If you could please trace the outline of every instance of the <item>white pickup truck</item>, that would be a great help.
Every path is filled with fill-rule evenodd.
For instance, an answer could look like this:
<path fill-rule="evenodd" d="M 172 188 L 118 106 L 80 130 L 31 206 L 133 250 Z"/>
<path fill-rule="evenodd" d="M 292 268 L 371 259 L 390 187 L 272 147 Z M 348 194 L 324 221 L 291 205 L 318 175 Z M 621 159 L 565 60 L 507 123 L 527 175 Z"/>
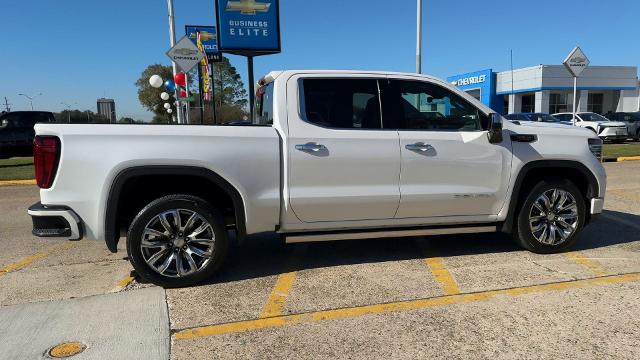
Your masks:
<path fill-rule="evenodd" d="M 36 126 L 35 163 L 41 201 L 30 208 L 34 235 L 105 240 L 108 249 L 115 253 L 120 236 L 126 233 L 128 257 L 138 274 L 151 282 L 168 287 L 186 286 L 209 278 L 222 264 L 228 247 L 228 231 L 234 231 L 240 243 L 248 235 L 275 231 L 288 243 L 314 241 L 499 231 L 511 234 L 520 245 L 539 254 L 563 251 L 574 243 L 583 227 L 603 209 L 606 176 L 599 160 L 602 142 L 591 130 L 542 123 L 512 124 L 467 94 L 438 79 L 415 74 L 348 71 L 285 71 L 271 73 L 259 81 L 253 122 L 250 126 L 41 124 Z"/>

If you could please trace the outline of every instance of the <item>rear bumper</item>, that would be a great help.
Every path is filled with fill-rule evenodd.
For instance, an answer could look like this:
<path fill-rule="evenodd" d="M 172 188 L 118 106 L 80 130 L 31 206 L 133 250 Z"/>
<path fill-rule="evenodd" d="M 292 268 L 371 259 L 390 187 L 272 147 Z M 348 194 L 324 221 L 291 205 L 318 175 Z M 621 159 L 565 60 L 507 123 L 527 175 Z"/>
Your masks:
<path fill-rule="evenodd" d="M 81 221 L 77 214 L 69 208 L 64 206 L 60 206 L 44 205 L 39 202 L 28 208 L 28 214 L 31 216 L 33 224 L 32 234 L 39 237 L 57 237 L 66 238 L 70 240 L 79 240 L 83 237 Z"/>

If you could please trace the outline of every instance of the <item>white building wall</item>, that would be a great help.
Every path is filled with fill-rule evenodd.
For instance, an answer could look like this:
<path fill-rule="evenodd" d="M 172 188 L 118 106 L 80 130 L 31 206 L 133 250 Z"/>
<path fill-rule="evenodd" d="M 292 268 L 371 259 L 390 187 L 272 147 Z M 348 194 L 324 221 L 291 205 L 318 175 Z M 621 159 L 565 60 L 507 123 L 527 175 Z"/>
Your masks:
<path fill-rule="evenodd" d="M 640 111 L 640 93 L 639 88 L 635 90 L 625 90 L 621 91 L 621 94 L 618 102 L 617 111 L 624 112 L 629 112 Z M 640 88 L 640 83 L 638 85 Z"/>
<path fill-rule="evenodd" d="M 542 90 L 544 91 L 539 91 L 535 92 L 535 112 L 539 112 L 548 113 L 549 111 L 549 103 L 550 91 L 546 90 Z"/>

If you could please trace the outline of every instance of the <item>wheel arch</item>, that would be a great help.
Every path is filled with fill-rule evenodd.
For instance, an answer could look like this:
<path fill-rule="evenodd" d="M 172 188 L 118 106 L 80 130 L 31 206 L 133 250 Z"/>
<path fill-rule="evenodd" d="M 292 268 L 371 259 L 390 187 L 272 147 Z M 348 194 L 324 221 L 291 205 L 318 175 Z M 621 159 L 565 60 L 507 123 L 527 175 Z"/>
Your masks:
<path fill-rule="evenodd" d="M 120 171 L 114 179 L 110 187 L 106 202 L 106 206 L 104 222 L 105 230 L 105 241 L 108 249 L 113 253 L 117 252 L 117 247 L 120 236 L 119 209 L 125 187 L 136 179 L 152 176 L 159 177 L 167 176 L 174 177 L 178 176 L 183 177 L 195 178 L 212 185 L 211 191 L 220 191 L 228 196 L 233 206 L 234 225 L 237 233 L 237 238 L 239 242 L 243 241 L 246 236 L 246 219 L 244 202 L 240 192 L 231 183 L 221 176 L 210 169 L 198 167 L 185 166 L 159 165 L 157 166 L 140 166 L 128 168 Z M 189 189 L 185 189 L 184 193 L 190 194 Z"/>
<path fill-rule="evenodd" d="M 577 161 L 571 160 L 537 160 L 525 164 L 520 170 L 514 183 L 512 194 L 508 207 L 507 215 L 502 225 L 501 231 L 510 234 L 513 232 L 517 215 L 516 212 L 518 206 L 523 199 L 524 191 L 528 184 L 537 182 L 543 178 L 556 177 L 567 178 L 575 183 L 581 191 L 585 199 L 585 203 L 587 207 L 587 221 L 588 223 L 590 213 L 589 208 L 590 204 L 589 199 L 597 196 L 599 189 L 597 178 L 585 165 Z"/>

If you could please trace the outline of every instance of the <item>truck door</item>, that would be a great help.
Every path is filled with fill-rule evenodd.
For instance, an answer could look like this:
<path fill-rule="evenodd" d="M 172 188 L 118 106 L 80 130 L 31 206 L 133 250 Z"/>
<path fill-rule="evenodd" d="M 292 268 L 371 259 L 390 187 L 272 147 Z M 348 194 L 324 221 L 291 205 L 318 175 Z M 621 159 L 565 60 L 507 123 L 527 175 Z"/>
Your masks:
<path fill-rule="evenodd" d="M 412 80 L 389 80 L 382 89 L 383 119 L 386 127 L 398 129 L 401 155 L 401 174 L 400 178 L 401 202 L 395 218 L 419 218 L 441 216 L 487 215 L 497 214 L 503 205 L 508 184 L 511 159 L 510 140 L 506 139 L 503 144 L 490 144 L 487 136 L 488 116 L 462 97 L 445 87 L 432 82 Z"/>
<path fill-rule="evenodd" d="M 381 125 L 378 81 L 374 78 L 358 77 L 343 78 L 319 77 L 290 79 L 288 85 L 298 87 L 297 112 L 288 107 L 289 137 L 287 147 L 289 172 L 288 185 L 289 200 L 292 210 L 301 221 L 305 222 L 392 219 L 399 205 L 400 195 L 399 187 L 400 157 L 397 131 L 383 130 Z"/>

